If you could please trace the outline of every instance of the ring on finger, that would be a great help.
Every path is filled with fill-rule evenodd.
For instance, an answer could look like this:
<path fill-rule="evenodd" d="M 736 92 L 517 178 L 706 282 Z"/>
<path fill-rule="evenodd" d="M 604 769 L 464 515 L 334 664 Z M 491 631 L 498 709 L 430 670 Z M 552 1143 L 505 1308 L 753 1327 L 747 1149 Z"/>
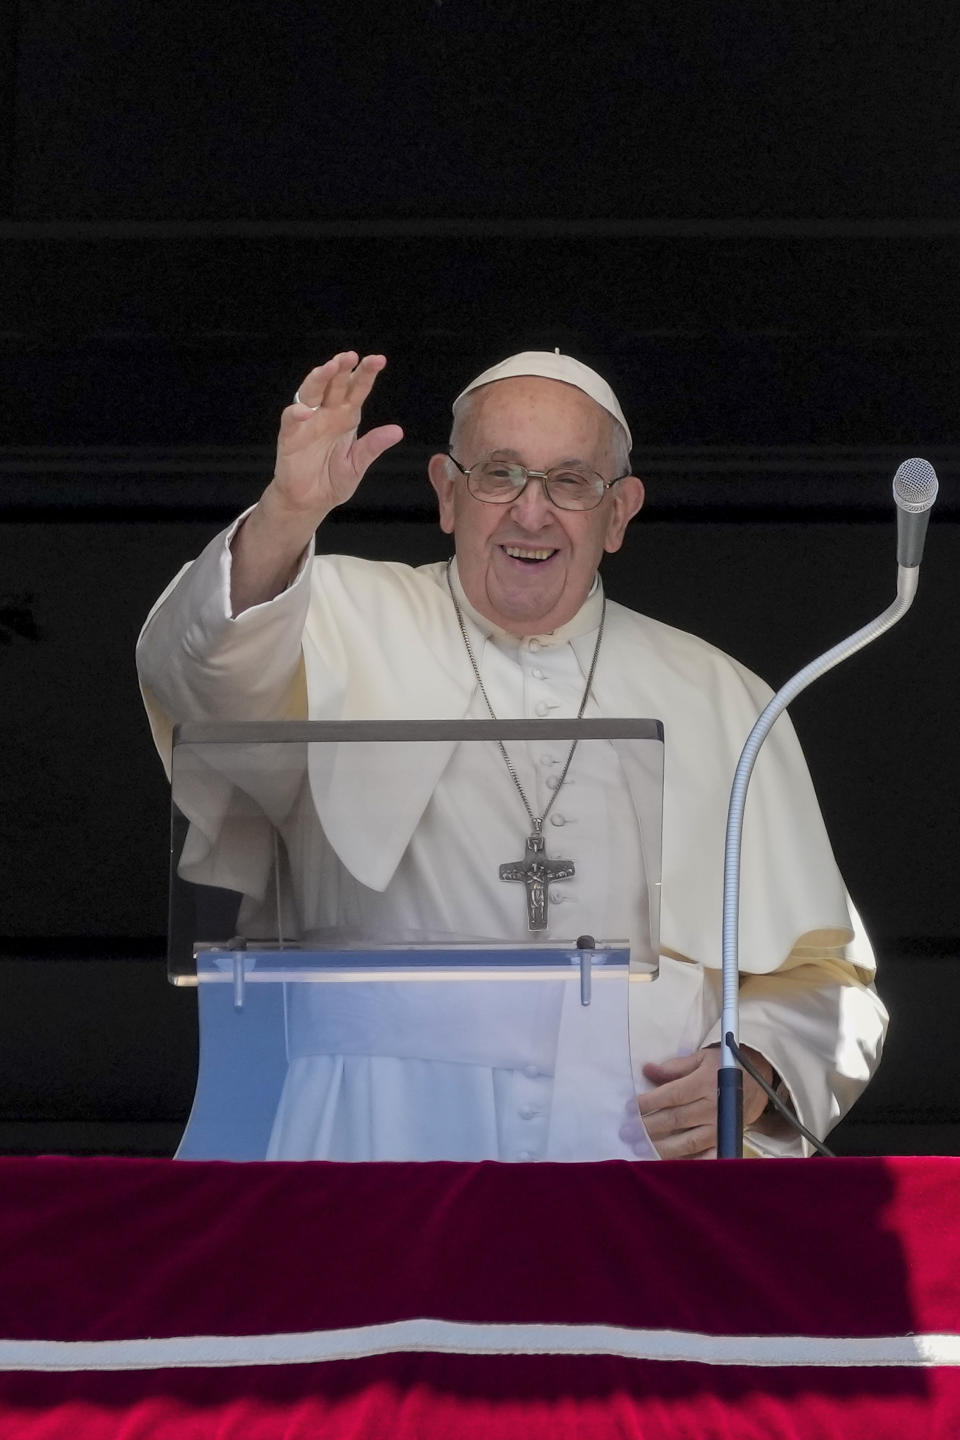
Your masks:
<path fill-rule="evenodd" d="M 294 404 L 308 404 L 308 402 L 303 401 L 301 398 L 299 386 L 295 393 L 294 400 Z M 315 411 L 320 409 L 321 405 L 310 405 L 307 407 Z"/>

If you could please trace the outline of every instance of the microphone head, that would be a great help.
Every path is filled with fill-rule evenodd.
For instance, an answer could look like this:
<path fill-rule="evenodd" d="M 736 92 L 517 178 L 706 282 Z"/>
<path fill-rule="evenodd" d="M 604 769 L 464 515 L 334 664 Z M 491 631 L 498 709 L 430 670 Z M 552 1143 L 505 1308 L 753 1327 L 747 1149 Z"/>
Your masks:
<path fill-rule="evenodd" d="M 893 495 L 897 508 L 910 514 L 920 514 L 930 509 L 936 500 L 938 489 L 938 481 L 934 468 L 927 460 L 918 457 L 909 459 L 901 463 L 893 478 Z"/>

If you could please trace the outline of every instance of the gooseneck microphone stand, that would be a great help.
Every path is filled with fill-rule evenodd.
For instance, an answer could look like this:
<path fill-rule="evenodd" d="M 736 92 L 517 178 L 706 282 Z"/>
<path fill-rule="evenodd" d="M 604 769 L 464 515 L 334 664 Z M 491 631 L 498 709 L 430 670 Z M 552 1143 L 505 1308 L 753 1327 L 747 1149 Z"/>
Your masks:
<path fill-rule="evenodd" d="M 718 1158 L 741 1158 L 743 1153 L 743 1103 L 742 1072 L 731 1045 L 737 1045 L 739 1028 L 739 965 L 738 961 L 742 826 L 748 786 L 759 751 L 779 716 L 798 695 L 817 679 L 892 628 L 908 612 L 917 592 L 919 568 L 929 510 L 936 497 L 938 484 L 934 470 L 925 460 L 911 459 L 900 465 L 893 480 L 893 492 L 898 508 L 898 554 L 897 599 L 879 616 L 805 666 L 772 697 L 751 731 L 737 764 L 728 812 L 725 843 L 722 932 L 722 978 L 721 1063 L 718 1075 Z"/>

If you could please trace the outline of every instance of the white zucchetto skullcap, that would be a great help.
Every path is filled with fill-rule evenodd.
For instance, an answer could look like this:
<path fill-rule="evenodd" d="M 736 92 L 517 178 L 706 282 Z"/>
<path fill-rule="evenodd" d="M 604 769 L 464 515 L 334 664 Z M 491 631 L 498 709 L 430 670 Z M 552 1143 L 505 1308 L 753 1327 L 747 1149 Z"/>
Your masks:
<path fill-rule="evenodd" d="M 620 424 L 626 435 L 628 448 L 632 448 L 632 436 L 617 398 L 609 384 L 592 369 L 572 357 L 555 352 L 526 351 L 515 355 L 486 370 L 465 387 L 455 399 L 452 408 L 455 415 L 459 403 L 473 390 L 494 382 L 513 377 L 536 376 L 562 382 L 580 389 L 605 410 Z"/>

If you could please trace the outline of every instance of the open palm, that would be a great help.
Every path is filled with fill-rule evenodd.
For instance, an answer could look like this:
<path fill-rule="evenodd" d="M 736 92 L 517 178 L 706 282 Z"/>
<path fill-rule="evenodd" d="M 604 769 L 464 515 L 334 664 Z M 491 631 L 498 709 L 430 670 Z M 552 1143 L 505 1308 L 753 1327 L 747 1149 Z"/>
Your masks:
<path fill-rule="evenodd" d="M 370 464 L 404 436 L 399 425 L 384 425 L 358 436 L 363 406 L 387 360 L 380 354 L 359 358 L 355 351 L 340 353 L 308 374 L 298 390 L 299 400 L 284 410 L 278 438 L 276 468 L 272 486 L 275 500 L 289 511 L 311 514 L 318 522 L 332 509 L 352 497 Z"/>

